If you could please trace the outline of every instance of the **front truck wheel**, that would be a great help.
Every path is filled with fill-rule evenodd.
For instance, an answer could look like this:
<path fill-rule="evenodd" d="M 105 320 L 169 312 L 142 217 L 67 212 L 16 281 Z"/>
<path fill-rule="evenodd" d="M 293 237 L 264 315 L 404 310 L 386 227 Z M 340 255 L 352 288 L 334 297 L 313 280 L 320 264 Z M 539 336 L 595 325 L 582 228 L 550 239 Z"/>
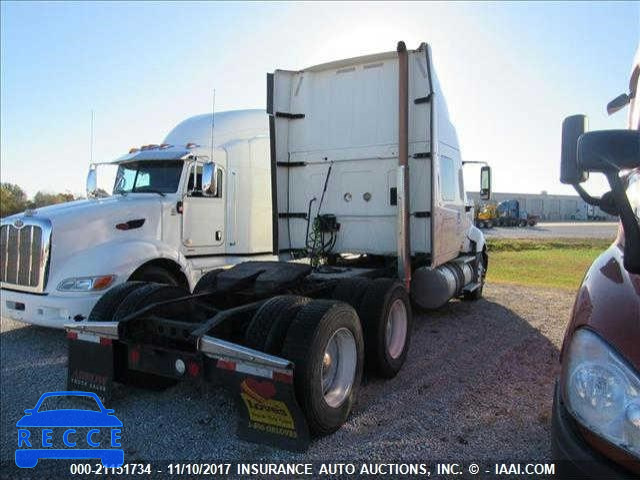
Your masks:
<path fill-rule="evenodd" d="M 401 283 L 392 279 L 382 278 L 372 281 L 363 298 L 359 309 L 364 333 L 366 364 L 380 376 L 386 378 L 392 378 L 400 371 L 406 359 L 410 341 L 412 317 L 409 295 Z"/>
<path fill-rule="evenodd" d="M 311 433 L 318 436 L 326 435 L 335 431 L 346 421 L 357 395 L 362 376 L 364 353 L 364 344 L 360 322 L 357 314 L 353 308 L 345 303 L 328 300 L 314 300 L 301 308 L 289 328 L 282 351 L 282 356 L 294 362 L 294 384 L 296 395 L 304 413 Z"/>
<path fill-rule="evenodd" d="M 180 283 L 176 277 L 167 270 L 159 266 L 153 265 L 148 265 L 140 268 L 130 276 L 130 281 L 138 281 L 151 282 L 178 286 Z"/>
<path fill-rule="evenodd" d="M 476 264 L 476 275 L 477 281 L 480 285 L 474 290 L 470 292 L 464 292 L 463 299 L 467 301 L 476 301 L 481 299 L 483 295 L 483 290 L 486 278 L 487 269 L 488 263 L 488 258 L 485 249 L 481 253 L 477 253 Z"/>

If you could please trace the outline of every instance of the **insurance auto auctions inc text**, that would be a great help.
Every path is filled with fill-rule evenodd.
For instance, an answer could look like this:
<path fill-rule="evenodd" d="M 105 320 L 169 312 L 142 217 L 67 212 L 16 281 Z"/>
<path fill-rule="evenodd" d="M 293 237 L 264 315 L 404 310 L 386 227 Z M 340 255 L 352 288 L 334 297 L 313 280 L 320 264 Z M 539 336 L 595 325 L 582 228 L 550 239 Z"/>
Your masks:
<path fill-rule="evenodd" d="M 466 465 L 455 463 L 436 463 L 431 465 L 424 463 L 323 463 L 319 464 L 305 463 L 237 463 L 235 467 L 237 475 L 258 475 L 269 476 L 273 475 L 286 476 L 321 475 L 334 476 L 364 476 L 368 475 L 383 476 L 387 475 L 395 478 L 403 476 L 412 477 L 435 477 L 442 475 L 455 475 L 487 473 L 494 475 L 555 475 L 555 464 L 494 464 L 481 468 L 476 462 Z"/>

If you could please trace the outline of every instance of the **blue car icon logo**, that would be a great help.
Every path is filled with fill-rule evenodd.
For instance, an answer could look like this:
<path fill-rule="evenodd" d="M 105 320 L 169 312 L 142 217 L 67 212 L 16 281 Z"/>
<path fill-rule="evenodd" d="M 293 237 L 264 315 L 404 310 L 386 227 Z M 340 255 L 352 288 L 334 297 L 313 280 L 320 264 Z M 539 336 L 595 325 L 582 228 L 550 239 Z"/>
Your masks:
<path fill-rule="evenodd" d="M 95 393 L 76 391 L 47 392 L 41 396 L 34 408 L 25 410 L 25 415 L 17 422 L 18 434 L 18 447 L 15 452 L 15 464 L 21 468 L 34 468 L 39 459 L 100 459 L 104 467 L 120 467 L 124 462 L 124 452 L 121 446 L 121 434 L 122 422 L 113 414 L 114 410 L 105 408 Z M 83 409 L 71 408 L 48 409 L 47 406 L 57 403 L 62 399 L 68 401 L 70 397 L 83 397 L 91 408 Z"/>

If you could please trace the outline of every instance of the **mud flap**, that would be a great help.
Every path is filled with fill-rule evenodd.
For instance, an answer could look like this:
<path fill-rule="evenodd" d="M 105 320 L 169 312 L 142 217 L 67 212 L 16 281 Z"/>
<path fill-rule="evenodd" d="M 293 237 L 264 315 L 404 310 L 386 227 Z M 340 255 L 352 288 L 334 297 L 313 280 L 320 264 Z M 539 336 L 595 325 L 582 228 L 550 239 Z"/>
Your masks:
<path fill-rule="evenodd" d="M 68 342 L 68 363 L 67 390 L 92 392 L 98 395 L 103 403 L 108 402 L 112 395 L 114 372 L 114 347 L 111 340 L 84 334 L 79 334 L 74 338 L 70 336 Z"/>
<path fill-rule="evenodd" d="M 211 374 L 221 380 L 229 387 L 237 402 L 240 417 L 238 425 L 238 437 L 244 440 L 298 452 L 306 451 L 310 443 L 310 434 L 304 414 L 296 400 L 293 382 L 293 370 L 280 371 L 261 367 L 246 363 L 240 363 L 219 359 L 211 362 Z"/>

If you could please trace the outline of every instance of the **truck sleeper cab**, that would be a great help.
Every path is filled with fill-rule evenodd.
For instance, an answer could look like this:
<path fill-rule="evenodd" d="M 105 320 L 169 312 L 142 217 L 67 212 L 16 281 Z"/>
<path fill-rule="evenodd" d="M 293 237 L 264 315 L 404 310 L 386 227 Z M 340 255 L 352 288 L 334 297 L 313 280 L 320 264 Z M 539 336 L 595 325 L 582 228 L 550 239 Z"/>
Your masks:
<path fill-rule="evenodd" d="M 267 76 L 267 98 L 271 154 L 272 247 L 278 261 L 248 261 L 206 275 L 197 294 L 168 299 L 165 285 L 128 283 L 107 293 L 94 308 L 91 320 L 67 325 L 69 344 L 68 386 L 75 389 L 85 378 L 97 379 L 89 388 L 107 398 L 113 382 L 167 385 L 182 379 L 217 379 L 227 383 L 239 403 L 239 434 L 242 438 L 296 450 L 305 450 L 311 436 L 331 434 L 346 421 L 357 396 L 364 368 L 383 379 L 395 376 L 404 365 L 410 341 L 413 308 L 437 308 L 452 298 L 481 299 L 488 261 L 484 240 L 467 210 L 457 138 L 433 69 L 430 48 L 425 44 L 409 52 L 401 41 L 397 51 L 338 61 L 294 72 L 278 70 Z M 203 166 L 203 185 L 211 185 L 216 166 L 211 161 Z M 490 169 L 483 167 L 481 174 L 485 197 L 490 196 Z"/>
<path fill-rule="evenodd" d="M 205 272 L 233 264 L 247 258 L 272 258 L 268 118 L 263 110 L 219 112 L 215 117 L 216 133 L 213 153 L 211 147 L 211 115 L 199 115 L 183 121 L 170 132 L 161 145 L 149 145 L 134 149 L 113 162 L 92 165 L 88 178 L 88 199 L 41 208 L 4 218 L 0 226 L 0 275 L 2 317 L 39 325 L 62 328 L 65 322 L 86 319 L 103 293 L 129 280 L 158 282 L 173 285 L 178 293 L 192 290 Z M 201 180 L 203 164 L 210 161 L 212 153 L 217 165 L 216 195 L 203 194 Z"/>

